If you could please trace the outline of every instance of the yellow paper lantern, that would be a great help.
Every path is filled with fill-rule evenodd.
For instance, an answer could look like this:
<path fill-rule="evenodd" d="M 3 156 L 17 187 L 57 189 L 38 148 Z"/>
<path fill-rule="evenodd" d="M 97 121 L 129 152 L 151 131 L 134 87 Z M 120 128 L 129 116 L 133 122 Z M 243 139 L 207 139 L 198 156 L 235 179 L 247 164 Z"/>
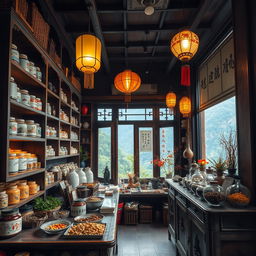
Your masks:
<path fill-rule="evenodd" d="M 118 90 L 126 95 L 126 101 L 130 101 L 130 97 L 131 93 L 137 91 L 141 84 L 141 80 L 140 77 L 137 73 L 133 72 L 130 70 L 124 70 L 124 71 L 120 73 L 117 75 L 116 76 L 114 80 L 114 84 L 117 90 Z"/>
<path fill-rule="evenodd" d="M 172 113 L 173 115 L 173 109 L 176 105 L 176 94 L 172 92 L 169 92 L 166 96 L 166 104 L 169 109 L 171 115 Z"/>
<path fill-rule="evenodd" d="M 172 52 L 176 57 L 182 61 L 188 61 L 193 58 L 193 57 L 196 53 L 198 49 L 199 43 L 199 39 L 197 35 L 191 31 L 187 30 L 183 30 L 175 35 L 172 39 L 170 44 L 170 48 Z"/>
<path fill-rule="evenodd" d="M 180 112 L 182 113 L 183 117 L 188 117 L 191 112 L 191 100 L 187 97 L 183 97 L 180 99 L 179 106 Z"/>
<path fill-rule="evenodd" d="M 101 42 L 98 38 L 93 35 L 89 34 L 85 34 L 80 36 L 76 39 L 76 65 L 79 70 L 85 74 L 84 79 L 84 87 L 89 89 L 94 88 L 94 73 L 95 73 L 100 69 L 101 63 Z"/>

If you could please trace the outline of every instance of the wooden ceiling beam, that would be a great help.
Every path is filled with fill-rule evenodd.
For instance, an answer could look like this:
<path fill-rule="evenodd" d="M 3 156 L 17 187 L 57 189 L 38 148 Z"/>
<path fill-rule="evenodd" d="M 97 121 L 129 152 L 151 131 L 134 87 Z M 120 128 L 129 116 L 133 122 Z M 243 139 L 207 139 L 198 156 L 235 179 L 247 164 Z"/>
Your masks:
<path fill-rule="evenodd" d="M 147 47 L 169 47 L 170 41 L 168 40 L 164 41 L 158 41 L 157 45 L 156 43 L 155 45 L 155 41 L 140 41 L 128 42 L 126 45 L 126 46 L 120 42 L 117 43 L 117 42 L 106 43 L 106 47 L 109 48 L 130 48 Z"/>
<path fill-rule="evenodd" d="M 137 54 L 132 56 L 130 55 L 124 58 L 123 56 L 112 56 L 110 57 L 110 61 L 117 62 L 123 61 L 125 59 L 129 61 L 162 61 L 169 61 L 171 60 L 171 56 L 166 55 L 160 56 L 153 56 L 145 54 Z"/>

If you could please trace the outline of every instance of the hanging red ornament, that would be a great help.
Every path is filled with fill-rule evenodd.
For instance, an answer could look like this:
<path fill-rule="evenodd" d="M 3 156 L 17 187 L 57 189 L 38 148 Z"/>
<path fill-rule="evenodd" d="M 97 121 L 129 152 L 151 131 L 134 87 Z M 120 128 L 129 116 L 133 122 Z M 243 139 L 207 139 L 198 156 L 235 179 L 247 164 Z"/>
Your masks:
<path fill-rule="evenodd" d="M 81 114 L 83 115 L 87 115 L 89 109 L 87 105 L 83 105 L 81 109 Z"/>
<path fill-rule="evenodd" d="M 181 85 L 184 86 L 189 86 L 191 85 L 190 80 L 190 65 L 186 64 L 184 65 L 182 65 L 181 70 Z"/>

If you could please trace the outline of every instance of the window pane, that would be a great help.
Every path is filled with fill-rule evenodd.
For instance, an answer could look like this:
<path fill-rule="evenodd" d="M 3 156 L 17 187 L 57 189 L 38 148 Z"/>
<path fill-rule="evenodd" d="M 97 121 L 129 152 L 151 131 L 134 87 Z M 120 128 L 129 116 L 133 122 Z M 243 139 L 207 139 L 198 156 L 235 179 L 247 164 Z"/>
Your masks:
<path fill-rule="evenodd" d="M 134 173 L 134 129 L 133 125 L 118 125 L 118 178 L 128 178 L 127 172 L 128 173 Z"/>
<path fill-rule="evenodd" d="M 165 162 L 165 164 L 161 167 L 160 168 L 160 175 L 161 177 L 165 177 L 167 172 L 171 170 L 173 174 L 174 168 L 174 131 L 173 127 L 164 127 L 160 128 L 160 159 L 162 160 L 166 159 Z"/>
<path fill-rule="evenodd" d="M 99 108 L 97 111 L 98 122 L 99 121 L 112 121 L 112 109 Z"/>
<path fill-rule="evenodd" d="M 202 155 L 208 159 L 217 159 L 221 154 L 224 159 L 225 155 L 219 142 L 220 135 L 229 133 L 230 129 L 236 132 L 236 106 L 235 97 L 233 97 L 209 108 L 204 111 L 203 115 L 204 119 L 205 131 L 203 135 L 202 142 L 204 142 L 202 146 L 203 151 L 204 155 Z"/>
<path fill-rule="evenodd" d="M 161 121 L 170 120 L 174 120 L 174 115 L 172 114 L 170 114 L 170 110 L 167 108 L 160 108 L 159 111 L 159 118 Z"/>
<path fill-rule="evenodd" d="M 152 165 L 153 157 L 153 129 L 150 127 L 143 127 L 139 128 L 139 143 L 140 147 L 139 152 L 139 170 L 140 178 L 152 178 L 153 176 L 153 163 Z M 145 143 L 149 142 L 148 143 L 148 146 L 143 143 L 143 142 L 145 139 L 145 137 L 147 137 L 147 141 Z M 148 137 L 146 133 L 149 132 L 152 134 L 148 134 Z"/>
<path fill-rule="evenodd" d="M 103 128 L 98 128 L 98 175 L 99 177 L 103 177 L 105 167 L 108 166 L 110 173 L 111 171 L 111 128 L 109 127 L 105 127 Z"/>
<path fill-rule="evenodd" d="M 138 121 L 149 120 L 153 120 L 153 109 L 151 108 L 130 109 L 125 108 L 120 108 L 119 111 L 119 121 Z"/>

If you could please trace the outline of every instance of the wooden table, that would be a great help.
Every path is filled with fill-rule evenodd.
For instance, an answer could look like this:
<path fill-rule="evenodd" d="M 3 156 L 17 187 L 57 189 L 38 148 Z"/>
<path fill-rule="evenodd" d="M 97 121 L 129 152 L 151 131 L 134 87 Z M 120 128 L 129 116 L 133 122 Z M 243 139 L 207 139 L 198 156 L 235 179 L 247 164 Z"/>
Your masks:
<path fill-rule="evenodd" d="M 11 238 L 3 240 L 0 240 L 0 249 L 8 253 L 8 255 L 13 255 L 17 252 L 26 250 L 26 251 L 43 253 L 46 255 L 54 255 L 53 252 L 56 253 L 64 252 L 65 251 L 71 253 L 72 256 L 78 255 L 82 252 L 83 256 L 89 255 L 98 256 L 104 256 L 113 255 L 115 251 L 117 242 L 117 227 L 116 223 L 117 211 L 119 197 L 119 193 L 115 193 L 111 198 L 116 204 L 116 208 L 114 214 L 105 215 L 103 222 L 107 224 L 105 233 L 103 239 L 99 240 L 66 240 L 61 238 L 61 234 L 55 235 L 48 235 L 42 231 L 38 228 L 32 229 L 23 229 L 21 233 Z"/>

